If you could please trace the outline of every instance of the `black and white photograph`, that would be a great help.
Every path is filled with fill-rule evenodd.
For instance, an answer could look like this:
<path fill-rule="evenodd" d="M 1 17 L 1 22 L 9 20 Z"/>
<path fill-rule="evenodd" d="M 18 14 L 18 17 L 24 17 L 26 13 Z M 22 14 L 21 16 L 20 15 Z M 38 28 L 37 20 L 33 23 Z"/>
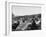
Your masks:
<path fill-rule="evenodd" d="M 16 18 L 12 13 L 12 31 L 19 31 L 32 30 L 41 30 L 41 14 L 31 15 L 20 16 L 16 16 Z"/>
<path fill-rule="evenodd" d="M 30 7 L 17 6 L 17 9 L 16 6 L 14 6 L 13 5 L 13 9 L 12 18 L 12 31 L 27 31 L 31 30 L 29 31 L 34 30 L 41 30 L 41 13 L 38 13 L 40 12 L 39 9 L 40 8 L 35 7 L 37 8 L 33 7 L 28 8 Z M 18 16 L 16 16 L 16 12 L 17 12 L 19 13 L 17 14 Z M 24 12 L 28 13 L 29 14 L 25 14 L 26 13 Z M 14 10 L 14 7 L 16 8 Z M 32 12 L 31 10 L 32 8 Z M 25 12 L 23 11 L 25 10 Z M 25 13 L 23 14 L 21 13 Z M 25 9 L 25 8 L 26 8 L 27 9 Z M 29 8 L 29 11 L 28 9 Z M 31 9 L 30 10 L 30 8 L 31 8 Z M 36 9 L 38 10 L 35 10 Z M 18 10 L 19 11 L 17 11 L 17 10 Z M 34 10 L 34 11 L 33 12 L 33 10 Z M 37 12 L 37 11 L 38 11 L 39 12 Z M 32 15 L 32 13 L 33 13 L 33 14 Z"/>
<path fill-rule="evenodd" d="M 0 0 L 0 37 L 46 37 L 46 0 Z"/>

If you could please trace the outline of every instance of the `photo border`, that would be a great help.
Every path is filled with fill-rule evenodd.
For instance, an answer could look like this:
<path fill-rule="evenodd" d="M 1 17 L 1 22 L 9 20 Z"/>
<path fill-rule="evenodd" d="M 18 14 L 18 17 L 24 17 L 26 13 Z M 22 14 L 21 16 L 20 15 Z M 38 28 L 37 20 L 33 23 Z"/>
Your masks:
<path fill-rule="evenodd" d="M 5 17 L 6 17 L 5 21 L 6 19 L 5 24 L 5 35 L 6 35 L 10 34 L 11 30 L 11 27 L 10 22 L 11 24 L 10 19 L 10 5 L 15 3 L 18 4 L 20 4 L 17 2 L 7 2 L 7 0 L 5 4 L 6 8 L 4 9 L 6 10 Z M 19 3 L 21 4 L 26 4 L 37 5 L 37 6 L 40 5 L 41 7 L 42 8 L 44 4 L 37 4 L 27 3 Z M 8 23 L 9 23 L 9 24 L 8 25 Z"/>

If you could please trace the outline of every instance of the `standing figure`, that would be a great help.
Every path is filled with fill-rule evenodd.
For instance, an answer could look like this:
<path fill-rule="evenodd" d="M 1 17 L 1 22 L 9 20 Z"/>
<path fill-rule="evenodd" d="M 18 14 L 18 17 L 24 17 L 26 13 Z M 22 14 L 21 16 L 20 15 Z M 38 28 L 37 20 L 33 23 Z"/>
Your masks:
<path fill-rule="evenodd" d="M 33 22 L 32 23 L 31 30 L 33 30 L 37 29 L 37 27 L 34 19 L 32 19 Z"/>

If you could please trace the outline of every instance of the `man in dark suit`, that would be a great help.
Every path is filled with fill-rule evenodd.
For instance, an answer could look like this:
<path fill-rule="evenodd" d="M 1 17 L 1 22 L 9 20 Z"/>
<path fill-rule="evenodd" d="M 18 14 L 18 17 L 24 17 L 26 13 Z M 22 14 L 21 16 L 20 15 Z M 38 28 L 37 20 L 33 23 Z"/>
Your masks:
<path fill-rule="evenodd" d="M 19 24 L 19 21 L 15 22 L 17 23 L 12 24 L 12 30 L 14 30 L 14 32 Z"/>

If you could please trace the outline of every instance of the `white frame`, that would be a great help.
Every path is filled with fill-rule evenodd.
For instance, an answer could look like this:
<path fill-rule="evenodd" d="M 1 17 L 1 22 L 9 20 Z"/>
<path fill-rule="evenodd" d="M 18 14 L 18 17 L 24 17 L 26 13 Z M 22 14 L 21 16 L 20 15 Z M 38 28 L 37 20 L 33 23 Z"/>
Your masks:
<path fill-rule="evenodd" d="M 11 6 L 17 4 L 32 4 L 29 6 L 40 6 L 41 8 L 42 11 L 43 10 L 42 12 L 41 10 L 42 13 L 43 14 L 44 10 L 42 9 L 44 9 L 44 5 L 43 7 L 44 4 L 40 4 L 28 3 L 23 3 L 11 2 L 6 2 L 7 4 L 7 23 L 6 27 L 7 25 L 7 30 L 4 30 L 7 32 L 4 34 L 8 35 L 10 32 L 10 34 L 14 34 L 16 33 L 11 31 L 11 27 L 12 23 L 11 24 L 12 19 L 11 21 L 12 16 L 10 15 L 12 15 L 11 10 Z M 44 31 L 43 24 L 42 22 L 42 26 L 43 30 L 40 31 L 43 31 Z M 37 30 L 39 31 L 41 30 Z M 32 32 L 32 31 L 31 30 L 31 32 Z M 18 32 L 17 31 L 17 33 L 18 33 Z"/>

